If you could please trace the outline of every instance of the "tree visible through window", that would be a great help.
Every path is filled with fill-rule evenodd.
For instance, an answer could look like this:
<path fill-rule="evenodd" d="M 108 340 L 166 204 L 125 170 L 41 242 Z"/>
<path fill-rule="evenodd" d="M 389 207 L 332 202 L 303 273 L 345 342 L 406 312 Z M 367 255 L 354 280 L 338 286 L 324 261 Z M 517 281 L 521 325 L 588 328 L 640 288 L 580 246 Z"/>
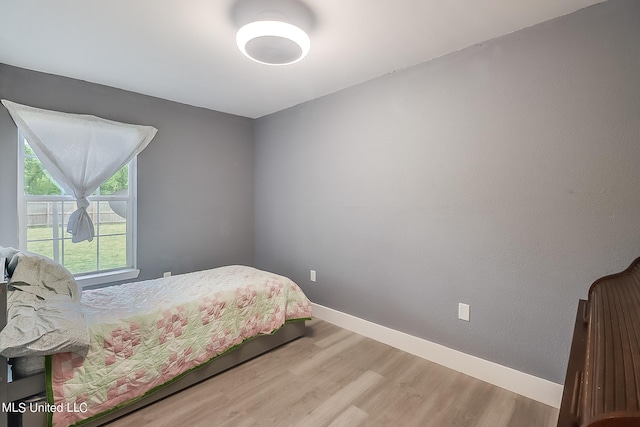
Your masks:
<path fill-rule="evenodd" d="M 94 240 L 90 242 L 71 243 L 71 236 L 66 230 L 69 215 L 77 208 L 74 198 L 66 193 L 47 172 L 25 139 L 21 138 L 21 162 L 22 188 L 18 190 L 21 196 L 20 205 L 20 218 L 21 248 L 46 256 L 58 262 L 75 274 L 91 273 L 126 268 L 133 268 L 133 226 L 134 210 L 131 184 L 136 181 L 130 179 L 135 167 L 135 159 L 102 184 L 90 198 L 90 206 L 87 210 L 91 216 L 96 232 Z"/>

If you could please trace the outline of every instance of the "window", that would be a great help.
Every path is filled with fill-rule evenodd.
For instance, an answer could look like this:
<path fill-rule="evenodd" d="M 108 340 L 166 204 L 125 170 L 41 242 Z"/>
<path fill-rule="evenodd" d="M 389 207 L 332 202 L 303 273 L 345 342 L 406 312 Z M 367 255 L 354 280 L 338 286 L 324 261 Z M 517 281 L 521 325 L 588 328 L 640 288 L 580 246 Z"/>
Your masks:
<path fill-rule="evenodd" d="M 67 222 L 70 215 L 76 208 L 76 201 L 71 195 L 67 195 L 60 185 L 46 171 L 24 137 L 20 135 L 18 192 L 19 220 L 19 244 L 21 249 L 46 256 L 63 265 L 75 275 L 82 285 L 95 284 L 136 277 L 138 272 L 135 268 L 136 184 L 136 157 L 100 186 L 89 199 L 91 205 L 87 208 L 95 227 L 95 238 L 90 242 L 71 243 L 71 235 L 67 231 Z"/>
<path fill-rule="evenodd" d="M 19 131 L 19 177 L 18 181 L 19 247 L 49 256 L 71 270 L 83 286 L 137 277 L 139 271 L 135 270 L 136 182 L 136 157 L 156 135 L 157 129 L 153 127 L 116 122 L 91 115 L 66 113 L 27 106 L 2 99 L 1 103 L 7 108 Z"/>

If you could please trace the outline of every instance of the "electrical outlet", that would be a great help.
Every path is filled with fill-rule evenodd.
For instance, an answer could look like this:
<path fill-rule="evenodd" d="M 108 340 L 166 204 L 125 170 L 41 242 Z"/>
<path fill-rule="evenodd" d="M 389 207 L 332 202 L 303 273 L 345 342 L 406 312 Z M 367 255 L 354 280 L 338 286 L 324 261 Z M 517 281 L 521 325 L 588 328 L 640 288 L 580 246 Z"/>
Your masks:
<path fill-rule="evenodd" d="M 310 278 L 311 282 L 316 282 L 316 271 L 314 270 L 310 270 Z"/>
<path fill-rule="evenodd" d="M 170 271 L 169 272 L 165 272 L 163 273 L 163 277 L 169 277 L 173 274 Z"/>
<path fill-rule="evenodd" d="M 470 308 L 469 304 L 459 303 L 458 312 L 458 318 L 465 321 L 470 321 Z"/>

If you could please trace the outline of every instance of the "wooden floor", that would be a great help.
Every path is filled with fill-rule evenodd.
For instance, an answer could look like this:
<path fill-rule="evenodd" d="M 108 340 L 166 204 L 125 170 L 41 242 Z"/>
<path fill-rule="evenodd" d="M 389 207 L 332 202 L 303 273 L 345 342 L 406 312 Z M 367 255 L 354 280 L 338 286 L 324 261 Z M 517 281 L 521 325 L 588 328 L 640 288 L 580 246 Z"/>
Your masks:
<path fill-rule="evenodd" d="M 533 427 L 555 426 L 558 410 L 409 354 L 320 320 L 309 321 L 306 336 L 111 423 L 108 427 L 141 426 L 234 426 L 295 426 L 306 427 L 321 426 L 344 427 L 367 426 L 477 426 L 498 427 L 502 426 Z"/>

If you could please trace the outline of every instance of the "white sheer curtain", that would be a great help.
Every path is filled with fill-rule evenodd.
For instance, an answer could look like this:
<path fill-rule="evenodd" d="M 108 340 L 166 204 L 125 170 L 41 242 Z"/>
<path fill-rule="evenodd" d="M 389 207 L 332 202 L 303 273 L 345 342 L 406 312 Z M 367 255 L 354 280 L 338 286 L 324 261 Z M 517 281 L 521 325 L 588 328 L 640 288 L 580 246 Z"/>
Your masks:
<path fill-rule="evenodd" d="M 45 168 L 67 193 L 73 195 L 77 202 L 77 208 L 69 218 L 67 231 L 72 234 L 72 242 L 91 241 L 95 235 L 94 226 L 86 209 L 89 205 L 88 197 L 103 183 L 144 149 L 155 135 L 158 130 L 153 127 L 121 123 L 87 115 L 72 114 L 40 109 L 2 100 L 2 104 L 7 108 L 17 126 Z"/>

